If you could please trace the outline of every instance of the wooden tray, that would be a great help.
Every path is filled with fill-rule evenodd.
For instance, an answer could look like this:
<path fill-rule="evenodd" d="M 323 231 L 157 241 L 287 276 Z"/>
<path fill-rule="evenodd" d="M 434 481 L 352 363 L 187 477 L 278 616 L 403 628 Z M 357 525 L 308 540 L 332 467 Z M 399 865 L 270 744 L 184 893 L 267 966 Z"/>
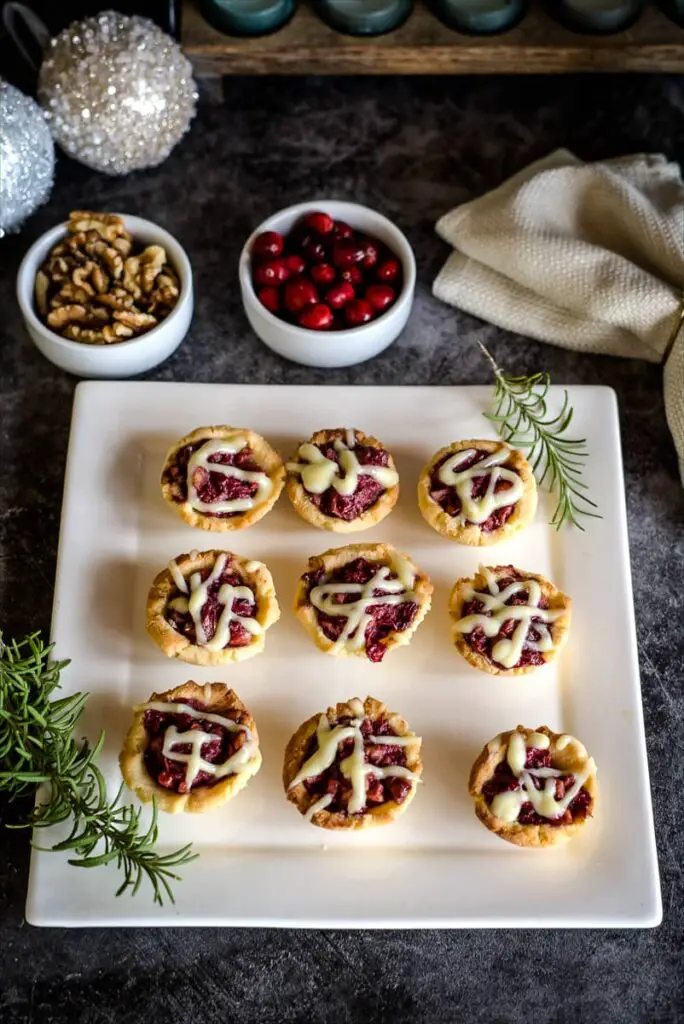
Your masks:
<path fill-rule="evenodd" d="M 182 43 L 199 76 L 231 74 L 316 74 L 323 75 L 378 74 L 556 73 L 578 71 L 641 71 L 684 72 L 684 30 L 653 5 L 647 5 L 638 21 L 626 31 L 611 36 L 590 36 L 572 32 L 559 24 L 544 12 L 540 0 L 532 0 L 531 10 L 518 26 L 500 35 L 484 37 L 465 36 L 444 26 L 421 2 L 416 2 L 413 12 L 403 27 L 380 37 L 362 38 L 343 35 L 330 28 L 315 14 L 308 2 L 300 0 L 294 18 L 278 32 L 257 38 L 240 38 L 222 34 L 205 21 L 193 0 L 186 0 L 183 15 Z"/>

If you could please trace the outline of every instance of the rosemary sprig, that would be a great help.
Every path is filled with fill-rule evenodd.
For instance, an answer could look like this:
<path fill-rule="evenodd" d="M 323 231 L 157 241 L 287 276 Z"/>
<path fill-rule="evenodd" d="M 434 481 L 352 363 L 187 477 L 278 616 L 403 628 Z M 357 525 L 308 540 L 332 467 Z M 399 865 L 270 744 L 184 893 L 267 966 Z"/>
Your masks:
<path fill-rule="evenodd" d="M 558 530 L 565 522 L 584 530 L 578 516 L 602 517 L 592 510 L 598 507 L 586 494 L 587 485 L 580 479 L 584 463 L 589 454 L 585 439 L 570 439 L 564 436 L 572 420 L 573 410 L 566 390 L 560 412 L 554 416 L 548 411 L 546 398 L 550 384 L 550 374 L 536 373 L 529 376 L 509 376 L 500 368 L 483 344 L 479 345 L 494 369 L 494 413 L 484 413 L 485 417 L 494 423 L 503 440 L 515 447 L 524 449 L 541 486 L 547 481 L 548 490 L 556 492 L 558 500 L 551 523 Z"/>
<path fill-rule="evenodd" d="M 190 845 L 162 856 L 154 848 L 158 838 L 157 809 L 154 805 L 151 824 L 146 832 L 140 828 L 141 809 L 120 803 L 123 785 L 112 802 L 107 799 L 105 780 L 96 762 L 104 741 L 103 731 L 93 747 L 86 740 L 80 745 L 73 739 L 73 731 L 89 696 L 83 693 L 52 700 L 52 695 L 60 687 L 60 674 L 69 662 L 51 660 L 53 645 L 45 646 L 37 632 L 20 642 L 4 643 L 0 632 L 0 792 L 14 799 L 31 794 L 40 785 L 39 799 L 29 817 L 21 826 L 49 827 L 73 819 L 69 837 L 48 848 L 54 851 L 74 851 L 69 864 L 87 869 L 114 862 L 124 877 L 116 896 L 128 890 L 137 893 L 144 879 L 151 885 L 155 902 L 162 905 L 166 897 L 173 902 L 171 882 L 180 878 L 173 870 L 195 858 Z"/>

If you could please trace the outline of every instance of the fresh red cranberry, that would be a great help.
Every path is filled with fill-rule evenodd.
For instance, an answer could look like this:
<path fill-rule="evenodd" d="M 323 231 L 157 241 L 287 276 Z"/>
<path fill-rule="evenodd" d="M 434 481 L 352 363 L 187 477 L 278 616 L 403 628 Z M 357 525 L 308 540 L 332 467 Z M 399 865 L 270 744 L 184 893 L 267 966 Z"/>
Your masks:
<path fill-rule="evenodd" d="M 334 225 L 334 236 L 338 239 L 347 239 L 352 237 L 354 233 L 352 228 L 346 223 L 338 220 Z"/>
<path fill-rule="evenodd" d="M 303 222 L 306 227 L 320 235 L 327 235 L 334 231 L 335 223 L 329 215 L 323 212 L 315 211 L 306 215 Z"/>
<path fill-rule="evenodd" d="M 355 292 L 353 286 L 347 282 L 342 282 L 329 289 L 325 296 L 326 302 L 335 310 L 340 309 L 355 298 Z"/>
<path fill-rule="evenodd" d="M 373 319 L 374 311 L 370 303 L 364 299 L 355 299 L 344 306 L 345 319 L 349 327 L 356 327 L 366 323 Z"/>
<path fill-rule="evenodd" d="M 284 244 L 283 236 L 276 232 L 272 231 L 267 231 L 258 235 L 255 239 L 252 246 L 252 252 L 255 257 L 262 258 L 271 258 L 280 256 L 283 250 Z"/>
<path fill-rule="evenodd" d="M 314 330 L 326 330 L 331 326 L 333 319 L 333 314 L 329 306 L 322 303 L 316 303 L 305 309 L 299 316 L 299 324 L 303 327 Z"/>
<path fill-rule="evenodd" d="M 341 271 L 340 275 L 340 279 L 349 283 L 353 286 L 357 286 L 363 282 L 363 275 L 361 269 L 357 266 L 352 266 Z"/>
<path fill-rule="evenodd" d="M 280 308 L 280 294 L 278 289 L 273 287 L 264 287 L 258 293 L 258 297 L 261 303 L 272 313 L 276 314 Z"/>
<path fill-rule="evenodd" d="M 272 259 L 256 267 L 254 273 L 254 280 L 257 285 L 265 287 L 281 284 L 288 278 L 290 273 L 288 268 L 284 261 L 280 259 Z"/>
<path fill-rule="evenodd" d="M 310 269 L 310 273 L 311 277 L 316 284 L 322 286 L 329 286 L 335 281 L 336 273 L 334 267 L 327 263 L 315 264 Z"/>
<path fill-rule="evenodd" d="M 367 288 L 365 295 L 366 298 L 376 311 L 382 312 L 394 303 L 396 296 L 395 290 L 391 287 L 386 285 L 372 285 Z"/>
<path fill-rule="evenodd" d="M 286 241 L 287 251 L 300 254 L 303 253 L 304 246 L 314 239 L 316 235 L 304 228 L 303 224 L 300 223 L 294 227 L 286 237 Z"/>
<path fill-rule="evenodd" d="M 283 258 L 291 274 L 298 274 L 303 272 L 306 268 L 306 262 L 302 256 L 298 254 L 291 254 Z"/>
<path fill-rule="evenodd" d="M 362 262 L 365 256 L 365 249 L 363 244 L 347 239 L 346 240 L 336 241 L 333 246 L 332 255 L 332 261 L 335 266 L 342 268 L 346 268 Z"/>
<path fill-rule="evenodd" d="M 310 240 L 304 247 L 303 252 L 306 259 L 311 263 L 323 263 L 327 261 L 328 257 L 328 253 L 325 245 L 322 241 L 316 240 Z"/>
<path fill-rule="evenodd" d="M 376 276 L 379 281 L 386 282 L 390 282 L 394 281 L 398 278 L 400 269 L 398 261 L 394 258 L 390 258 L 382 261 L 377 267 L 376 272 Z"/>
<path fill-rule="evenodd" d="M 313 283 L 308 279 L 300 275 L 287 281 L 284 291 L 284 304 L 287 310 L 294 314 L 300 313 L 306 306 L 314 304 L 318 302 L 318 293 Z"/>
<path fill-rule="evenodd" d="M 368 239 L 363 242 L 365 253 L 362 263 L 364 268 L 372 268 L 377 264 L 379 257 L 379 247 L 373 240 Z"/>

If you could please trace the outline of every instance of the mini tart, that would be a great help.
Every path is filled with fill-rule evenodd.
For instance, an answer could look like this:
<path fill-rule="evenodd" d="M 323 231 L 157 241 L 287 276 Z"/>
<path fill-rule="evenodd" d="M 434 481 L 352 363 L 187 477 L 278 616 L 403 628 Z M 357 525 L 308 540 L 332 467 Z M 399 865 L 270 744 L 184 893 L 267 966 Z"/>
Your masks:
<path fill-rule="evenodd" d="M 290 740 L 285 752 L 283 782 L 287 797 L 309 821 L 318 826 L 329 829 L 358 829 L 389 823 L 405 811 L 414 796 L 422 772 L 421 739 L 411 732 L 406 721 L 380 701 L 368 696 L 363 703 L 356 697 L 313 716 L 301 725 Z"/>
<path fill-rule="evenodd" d="M 222 532 L 245 528 L 257 522 L 273 507 L 281 492 L 285 477 L 285 469 L 279 455 L 263 437 L 253 431 L 229 426 L 199 427 L 174 444 L 168 452 L 162 473 L 161 486 L 164 499 L 192 527 Z"/>
<path fill-rule="evenodd" d="M 153 693 L 148 702 L 134 708 L 134 717 L 120 755 L 120 766 L 125 783 L 144 803 L 154 799 L 161 810 L 171 813 L 184 811 L 196 813 L 212 809 L 234 797 L 258 771 L 262 762 L 255 720 L 234 692 L 222 683 L 200 685 L 190 681 L 161 694 Z M 187 754 L 194 755 L 194 760 L 186 761 Z M 178 734 L 170 737 L 169 729 Z"/>
<path fill-rule="evenodd" d="M 452 638 L 457 650 L 473 667 L 492 674 L 513 676 L 529 673 L 553 659 L 564 645 L 567 639 L 571 620 L 571 599 L 541 575 L 525 572 L 507 564 L 507 566 L 482 566 L 474 576 L 457 580 L 450 595 L 449 612 L 452 622 Z M 487 625 L 486 620 L 498 620 L 499 630 Z M 487 635 L 487 629 L 492 629 L 492 636 Z"/>
<path fill-rule="evenodd" d="M 194 665 L 221 665 L 251 657 L 264 649 L 265 631 L 279 619 L 280 613 L 270 572 L 262 562 L 242 558 L 230 552 L 211 550 L 180 555 L 156 576 L 148 595 L 146 625 L 148 634 L 166 655 Z"/>
<path fill-rule="evenodd" d="M 305 520 L 318 528 L 341 533 L 349 533 L 366 529 L 381 521 L 391 512 L 399 496 L 399 477 L 391 454 L 376 438 L 366 435 L 362 431 L 346 428 L 316 431 L 308 442 L 301 444 L 286 466 L 288 495 L 297 513 Z M 354 487 L 350 494 L 343 493 L 348 486 Z"/>
<path fill-rule="evenodd" d="M 337 656 L 356 655 L 378 663 L 391 648 L 407 644 L 430 608 L 433 587 L 428 577 L 418 569 L 410 559 L 387 544 L 364 545 L 356 543 L 309 558 L 307 570 L 300 579 L 295 597 L 295 613 L 322 651 Z M 376 586 L 369 587 L 370 580 L 375 580 Z M 357 587 L 349 591 L 350 584 Z"/>
<path fill-rule="evenodd" d="M 483 440 L 456 441 L 437 452 L 420 474 L 418 486 L 418 503 L 423 517 L 438 533 L 457 542 L 473 546 L 494 544 L 511 536 L 529 524 L 534 517 L 537 504 L 536 482 L 531 467 L 521 452 L 499 441 Z M 505 503 L 506 491 L 511 491 L 515 500 Z M 479 463 L 488 464 L 478 473 Z M 459 460 L 458 454 L 470 452 Z"/>
<path fill-rule="evenodd" d="M 594 813 L 598 793 L 596 765 L 580 741 L 571 736 L 555 733 L 545 725 L 532 730 L 519 725 L 516 729 L 499 734 L 487 744 L 473 765 L 469 780 L 469 791 L 478 817 L 488 829 L 505 840 L 524 847 L 545 847 L 563 843 L 577 835 Z M 549 769 L 558 773 L 548 778 Z"/>

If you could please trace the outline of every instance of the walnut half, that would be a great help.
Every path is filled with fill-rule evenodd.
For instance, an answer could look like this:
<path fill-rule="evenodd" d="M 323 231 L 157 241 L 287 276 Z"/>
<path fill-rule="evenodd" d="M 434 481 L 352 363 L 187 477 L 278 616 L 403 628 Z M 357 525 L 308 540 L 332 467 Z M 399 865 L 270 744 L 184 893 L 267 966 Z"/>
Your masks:
<path fill-rule="evenodd" d="M 74 234 L 85 232 L 94 231 L 111 243 L 119 236 L 130 237 L 121 218 L 116 215 L 85 211 L 72 211 L 68 227 L 69 233 Z"/>

